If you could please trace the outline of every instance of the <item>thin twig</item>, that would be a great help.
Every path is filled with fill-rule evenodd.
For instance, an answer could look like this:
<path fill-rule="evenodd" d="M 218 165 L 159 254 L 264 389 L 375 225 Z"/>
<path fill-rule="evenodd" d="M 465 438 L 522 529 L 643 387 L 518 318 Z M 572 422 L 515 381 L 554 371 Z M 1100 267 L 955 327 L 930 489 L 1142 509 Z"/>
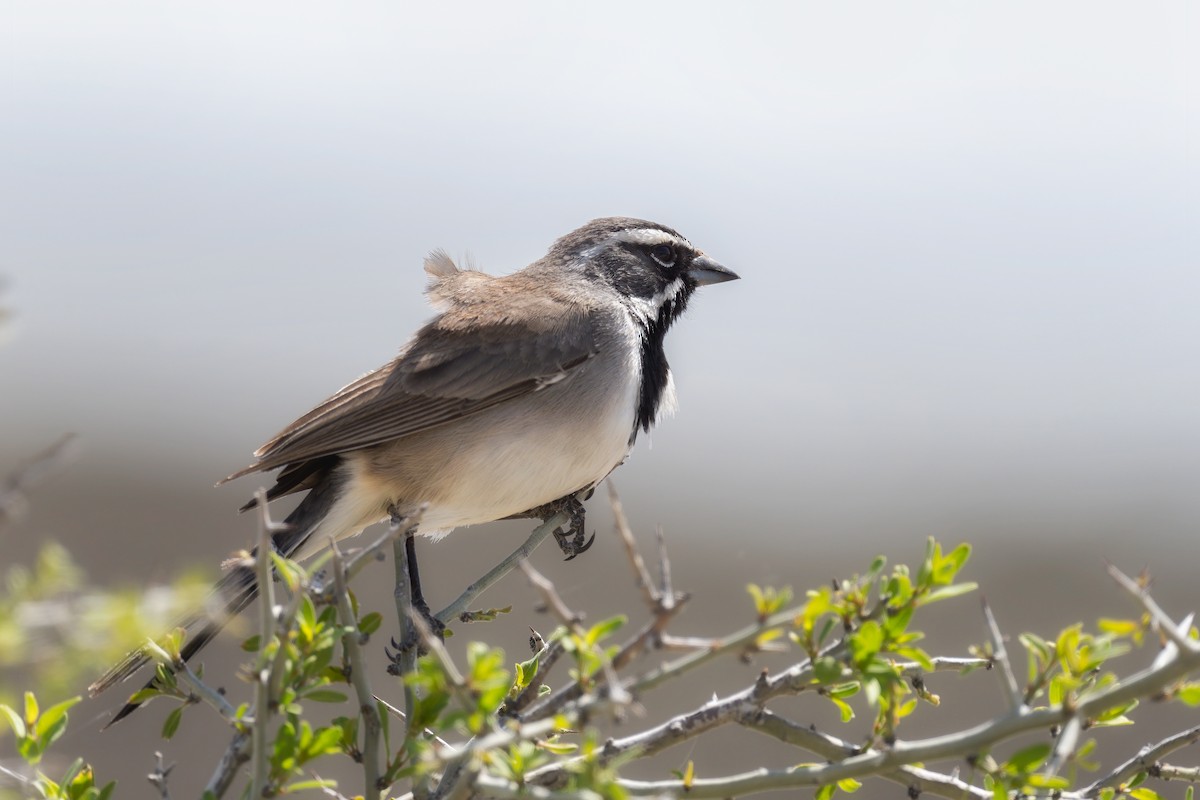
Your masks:
<path fill-rule="evenodd" d="M 613 514 L 615 530 L 622 542 L 638 587 L 642 592 L 647 605 L 652 608 L 658 606 L 659 598 L 652 578 L 640 553 L 614 483 L 610 477 L 607 482 L 608 495 Z"/>
<path fill-rule="evenodd" d="M 1140 604 L 1148 612 L 1163 636 L 1183 652 L 1200 655 L 1200 642 L 1190 638 L 1186 625 L 1182 630 L 1151 597 L 1148 591 L 1113 565 L 1109 565 L 1107 570 L 1110 576 Z"/>
<path fill-rule="evenodd" d="M 280 528 L 270 518 L 265 489 L 260 488 L 254 493 L 260 515 L 257 550 L 255 559 L 256 577 L 259 593 L 260 648 L 254 671 L 254 702 L 253 747 L 252 751 L 253 777 L 251 798 L 260 798 L 265 795 L 269 781 L 269 734 L 268 727 L 272 705 L 269 665 L 266 658 L 275 635 L 275 606 L 272 555 L 274 551 L 271 535 Z"/>
<path fill-rule="evenodd" d="M 819 731 L 810 726 L 801 725 L 764 709 L 738 717 L 737 722 L 744 727 L 769 735 L 784 742 L 807 750 L 829 760 L 843 759 L 854 755 L 862 750 L 859 746 Z M 916 767 L 904 766 L 889 772 L 881 773 L 880 777 L 929 793 L 957 799 L 969 795 L 981 798 L 993 798 L 993 792 L 969 784 L 955 777 Z"/>
<path fill-rule="evenodd" d="M 337 606 L 339 621 L 348 631 L 341 637 L 350 673 L 349 677 L 358 701 L 363 731 L 362 760 L 364 779 L 364 798 L 379 798 L 381 787 L 380 754 L 382 729 L 378 711 L 366 672 L 366 661 L 362 653 L 359 639 L 361 635 L 350 601 L 349 589 L 346 580 L 344 561 L 335 541 L 331 537 L 332 566 L 337 589 Z"/>
<path fill-rule="evenodd" d="M 934 667 L 934 671 L 965 670 L 969 669 L 986 668 L 992 663 L 991 659 L 971 657 L 945 657 L 940 656 L 929 658 Z M 905 677 L 929 673 L 920 662 L 899 662 L 894 665 Z"/>
<path fill-rule="evenodd" d="M 1073 716 L 1064 724 L 1055 741 L 1054 747 L 1051 755 L 1042 771 L 1043 776 L 1054 777 L 1062 770 L 1068 760 L 1074 753 L 1083 729 L 1083 722 L 1079 716 Z"/>
<path fill-rule="evenodd" d="M 660 584 L 658 592 L 660 599 L 660 604 L 665 608 L 669 608 L 675 603 L 675 593 L 673 587 L 671 566 L 666 545 L 664 530 L 660 524 L 656 529 L 656 541 L 658 546 L 659 558 Z"/>
<path fill-rule="evenodd" d="M 387 713 L 396 718 L 403 721 L 407 724 L 407 717 L 404 711 L 398 708 L 375 694 L 374 699 L 378 705 L 382 707 Z M 459 748 L 437 735 L 433 730 L 426 728 L 423 732 L 425 736 L 439 743 L 442 747 L 447 749 L 452 752 L 457 752 Z"/>
<path fill-rule="evenodd" d="M 194 696 L 202 700 L 215 709 L 226 722 L 236 724 L 246 720 L 239 720 L 236 709 L 225 697 L 222 693 L 205 683 L 195 672 L 189 664 L 181 660 L 171 666 L 177 680 L 187 685 Z"/>
<path fill-rule="evenodd" d="M 571 518 L 564 512 L 559 512 L 538 526 L 522 544 L 502 561 L 470 585 L 458 598 L 435 615 L 438 620 L 448 623 L 458 618 L 481 593 L 498 581 L 514 568 L 519 561 L 529 557 L 537 546 L 556 529 L 567 524 Z"/>
<path fill-rule="evenodd" d="M 204 795 L 210 795 L 217 800 L 224 796 L 236 776 L 238 769 L 244 764 L 251 759 L 251 737 L 248 732 L 239 730 L 233 736 L 209 781 L 205 786 Z"/>
<path fill-rule="evenodd" d="M 772 615 L 762 622 L 755 622 L 725 637 L 714 639 L 712 647 L 694 652 L 657 667 L 634 681 L 630 688 L 636 693 L 644 692 L 657 686 L 667 680 L 696 668 L 723 654 L 742 650 L 751 643 L 765 630 L 781 625 L 791 623 L 802 610 L 804 606 L 796 606 Z"/>
<path fill-rule="evenodd" d="M 523 573 L 538 592 L 546 606 L 563 625 L 577 634 L 582 634 L 581 615 L 575 613 L 567 606 L 558 593 L 553 583 L 526 561 L 522 560 L 518 564 Z"/>
<path fill-rule="evenodd" d="M 155 752 L 156 765 L 154 770 L 147 775 L 147 779 L 157 790 L 162 800 L 170 800 L 170 794 L 168 786 L 168 776 L 175 766 L 175 762 L 169 765 L 165 765 L 162 754 L 159 750 Z"/>
<path fill-rule="evenodd" d="M 1134 756 L 1114 769 L 1108 774 L 1092 783 L 1082 791 L 1083 797 L 1096 797 L 1101 789 L 1118 787 L 1140 772 L 1146 771 L 1163 758 L 1176 751 L 1200 741 L 1200 724 L 1168 737 L 1154 744 L 1146 745 Z"/>
<path fill-rule="evenodd" d="M 1165 764 L 1157 764 L 1151 771 L 1152 775 L 1157 778 L 1168 781 L 1172 780 L 1183 781 L 1194 783 L 1200 783 L 1200 767 L 1181 767 Z"/>
<path fill-rule="evenodd" d="M 1009 660 L 1003 637 L 995 618 L 985 598 L 981 602 L 987 630 L 992 647 L 992 652 L 994 659 L 1001 667 L 1000 671 L 1004 680 L 1008 695 L 1010 708 L 1015 709 L 1024 706 L 1024 697 Z"/>

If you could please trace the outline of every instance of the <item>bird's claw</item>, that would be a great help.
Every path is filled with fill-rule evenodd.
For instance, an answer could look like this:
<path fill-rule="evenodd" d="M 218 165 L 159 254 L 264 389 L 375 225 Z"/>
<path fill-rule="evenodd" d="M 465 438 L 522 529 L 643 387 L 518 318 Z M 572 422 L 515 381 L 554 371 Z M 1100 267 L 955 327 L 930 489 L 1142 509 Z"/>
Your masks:
<path fill-rule="evenodd" d="M 565 509 L 570 515 L 571 519 L 565 531 L 561 526 L 554 531 L 555 538 L 567 561 L 572 560 L 589 549 L 593 544 L 595 537 L 594 532 L 590 538 L 586 538 L 585 524 L 585 513 L 582 505 L 577 499 Z"/>
<path fill-rule="evenodd" d="M 565 533 L 557 537 L 560 548 L 566 555 L 565 561 L 570 561 L 591 548 L 595 538 L 595 533 L 584 541 L 585 532 L 580 530 L 568 539 L 568 534 Z"/>
<path fill-rule="evenodd" d="M 385 654 L 389 662 L 387 670 L 390 675 L 403 675 L 401 666 L 402 656 L 411 651 L 415 646 L 418 657 L 427 654 L 428 650 L 423 644 L 422 637 L 415 626 L 411 626 L 401 642 L 394 637 L 390 638 L 389 644 L 391 649 L 385 646 Z M 414 611 L 419 614 L 425 626 L 432 636 L 440 639 L 444 638 L 446 624 L 433 615 L 428 606 L 423 604 L 414 606 Z"/>

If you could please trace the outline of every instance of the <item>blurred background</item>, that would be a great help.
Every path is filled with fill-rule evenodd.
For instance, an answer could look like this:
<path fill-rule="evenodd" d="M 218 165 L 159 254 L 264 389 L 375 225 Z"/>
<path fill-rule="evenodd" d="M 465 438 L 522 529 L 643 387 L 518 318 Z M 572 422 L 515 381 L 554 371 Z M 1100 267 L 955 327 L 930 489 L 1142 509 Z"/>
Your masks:
<path fill-rule="evenodd" d="M 1198 10 L 1185 2 L 929 3 L 282 4 L 12 3 L 0 5 L 0 303 L 11 313 L 0 349 L 0 475 L 71 430 L 81 435 L 82 457 L 34 495 L 28 515 L 0 537 L 0 566 L 31 559 L 44 540 L 63 541 L 103 585 L 142 585 L 215 564 L 252 540 L 254 520 L 233 513 L 263 478 L 210 488 L 280 427 L 353 378 L 389 359 L 424 318 L 422 256 L 437 246 L 503 273 L 539 258 L 554 238 L 599 215 L 635 215 L 669 224 L 744 278 L 700 292 L 668 341 L 681 410 L 642 441 L 615 479 L 646 547 L 661 524 L 672 547 L 677 584 L 697 595 L 678 632 L 715 634 L 750 621 L 746 581 L 808 587 L 864 568 L 874 553 L 915 562 L 928 535 L 977 546 L 967 577 L 980 581 L 1003 627 L 1052 634 L 1069 621 L 1133 613 L 1104 576 L 1105 561 L 1154 574 L 1158 599 L 1174 613 L 1196 608 L 1200 511 L 1200 168 Z M 172 779 L 182 794 L 207 775 L 228 738 L 214 715 L 192 713 L 172 743 L 156 739 L 166 707 L 146 710 L 103 737 L 93 733 L 116 696 L 82 705 L 60 750 L 85 755 L 128 796 L 145 796 L 153 749 L 184 762 Z M 570 565 L 547 547 L 534 560 L 593 619 L 638 608 L 601 493 L 590 505 L 598 546 Z M 521 541 L 529 525 L 509 523 L 462 531 L 421 553 L 436 607 Z M 520 657 L 536 597 L 514 576 L 483 598 L 515 613 L 481 635 Z M 770 742 L 729 731 L 719 745 L 667 754 L 668 767 L 699 757 L 705 776 L 738 769 Z M 938 609 L 932 650 L 953 655 L 984 636 L 974 599 Z M 930 730 L 981 720 L 1002 696 L 992 677 L 972 678 L 974 706 L 948 704 L 929 716 Z M 747 682 L 755 665 L 712 670 L 702 690 L 648 710 L 651 720 Z M 387 602 L 391 569 L 367 573 L 362 591 Z"/>

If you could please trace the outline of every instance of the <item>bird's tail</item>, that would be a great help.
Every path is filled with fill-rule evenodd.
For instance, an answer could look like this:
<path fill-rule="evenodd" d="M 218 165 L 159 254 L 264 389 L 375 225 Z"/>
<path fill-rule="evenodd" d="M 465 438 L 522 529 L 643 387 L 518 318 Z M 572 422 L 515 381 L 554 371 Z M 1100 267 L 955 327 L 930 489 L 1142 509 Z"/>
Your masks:
<path fill-rule="evenodd" d="M 217 582 L 203 611 L 190 615 L 178 624 L 188 633 L 181 651 L 182 660 L 188 661 L 214 638 L 230 620 L 245 609 L 259 594 L 254 567 L 238 562 Z M 306 496 L 284 521 L 287 528 L 273 535 L 272 544 L 276 551 L 288 558 L 306 543 L 337 500 L 341 483 L 336 470 L 331 470 Z M 152 660 L 144 647 L 130 653 L 88 688 L 89 695 L 94 696 L 131 677 Z M 110 726 L 126 717 L 140 706 L 141 702 L 129 702 L 124 705 L 104 727 Z"/>

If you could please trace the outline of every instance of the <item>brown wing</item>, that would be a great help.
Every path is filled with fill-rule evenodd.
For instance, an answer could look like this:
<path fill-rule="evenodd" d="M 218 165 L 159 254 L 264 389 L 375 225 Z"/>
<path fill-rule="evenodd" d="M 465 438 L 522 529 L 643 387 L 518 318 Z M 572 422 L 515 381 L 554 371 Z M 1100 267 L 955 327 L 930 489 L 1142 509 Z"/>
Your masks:
<path fill-rule="evenodd" d="M 488 323 L 479 318 L 477 306 L 466 306 L 446 313 L 427 324 L 393 362 L 356 380 L 284 429 L 255 453 L 258 461 L 224 480 L 379 444 L 429 429 L 537 391 L 562 379 L 596 352 L 593 325 L 584 307 L 528 297 L 506 304 L 503 315 L 489 309 L 488 317 L 500 320 Z"/>

